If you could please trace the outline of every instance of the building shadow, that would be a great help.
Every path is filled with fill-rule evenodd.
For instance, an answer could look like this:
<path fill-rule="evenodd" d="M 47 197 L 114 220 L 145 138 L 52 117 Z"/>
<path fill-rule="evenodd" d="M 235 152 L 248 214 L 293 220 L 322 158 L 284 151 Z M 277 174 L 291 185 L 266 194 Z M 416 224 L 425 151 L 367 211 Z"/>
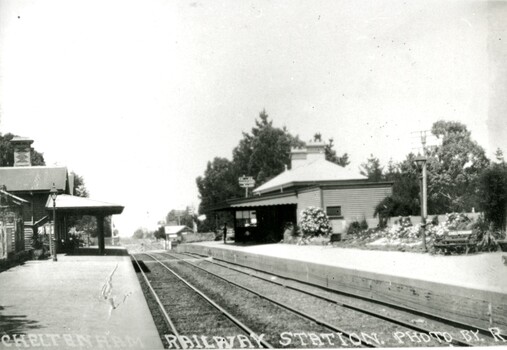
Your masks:
<path fill-rule="evenodd" d="M 7 335 L 13 335 L 24 334 L 31 330 L 43 328 L 38 322 L 38 321 L 27 319 L 27 316 L 23 315 L 10 315 L 6 313 L 6 307 L 0 305 L 0 334 Z"/>
<path fill-rule="evenodd" d="M 25 264 L 25 260 L 21 261 L 4 261 L 0 262 L 0 273 L 4 272 L 10 269 L 15 267 L 24 265 Z M 0 329 L 1 331 L 1 327 Z"/>

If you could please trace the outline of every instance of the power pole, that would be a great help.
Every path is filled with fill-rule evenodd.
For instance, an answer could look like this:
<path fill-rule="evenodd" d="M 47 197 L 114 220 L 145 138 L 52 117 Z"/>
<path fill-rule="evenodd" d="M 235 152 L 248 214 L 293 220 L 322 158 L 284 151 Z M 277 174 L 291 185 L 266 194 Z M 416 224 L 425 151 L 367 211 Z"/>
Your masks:
<path fill-rule="evenodd" d="M 426 230 L 427 208 L 427 170 L 426 137 L 426 130 L 424 131 L 420 131 L 420 140 L 422 145 L 422 149 L 423 155 L 421 156 L 419 152 L 417 157 L 415 159 L 416 163 L 420 164 L 421 166 L 420 194 L 421 212 L 421 234 L 423 250 L 426 252 L 427 251 L 426 238 Z"/>

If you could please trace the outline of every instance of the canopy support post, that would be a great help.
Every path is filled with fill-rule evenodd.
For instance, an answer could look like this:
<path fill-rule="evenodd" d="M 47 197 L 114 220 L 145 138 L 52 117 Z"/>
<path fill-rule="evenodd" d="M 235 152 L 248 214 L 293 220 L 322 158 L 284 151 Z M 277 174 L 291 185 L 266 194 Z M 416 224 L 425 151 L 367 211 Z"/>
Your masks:
<path fill-rule="evenodd" d="M 98 245 L 98 251 L 99 255 L 104 255 L 105 251 L 105 247 L 104 228 L 104 215 L 101 214 L 96 216 L 97 221 Z"/>

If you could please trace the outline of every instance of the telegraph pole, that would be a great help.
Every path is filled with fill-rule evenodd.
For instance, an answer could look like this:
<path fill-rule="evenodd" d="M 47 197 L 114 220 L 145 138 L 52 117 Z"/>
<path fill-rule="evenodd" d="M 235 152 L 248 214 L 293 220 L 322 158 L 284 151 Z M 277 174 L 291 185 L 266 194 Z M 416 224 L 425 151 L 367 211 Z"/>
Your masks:
<path fill-rule="evenodd" d="M 427 173 L 426 140 L 426 131 L 421 131 L 420 133 L 423 155 L 418 155 L 415 159 L 416 163 L 421 165 L 421 169 L 420 190 L 421 197 L 420 201 L 421 207 L 421 233 L 423 250 L 426 252 L 427 251 L 426 238 L 426 230 L 427 208 Z"/>

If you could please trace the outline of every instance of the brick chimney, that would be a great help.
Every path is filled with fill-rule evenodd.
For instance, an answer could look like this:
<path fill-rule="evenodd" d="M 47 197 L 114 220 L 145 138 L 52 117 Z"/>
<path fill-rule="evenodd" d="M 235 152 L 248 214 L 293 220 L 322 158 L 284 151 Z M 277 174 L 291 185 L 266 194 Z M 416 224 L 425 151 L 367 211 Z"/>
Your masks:
<path fill-rule="evenodd" d="M 291 169 L 293 169 L 301 165 L 306 163 L 307 153 L 306 148 L 302 147 L 303 148 L 291 148 L 291 152 L 290 156 L 291 162 Z"/>
<path fill-rule="evenodd" d="M 14 149 L 14 167 L 18 167 L 31 166 L 31 145 L 34 141 L 30 139 L 25 137 L 15 137 L 10 141 Z"/>
<path fill-rule="evenodd" d="M 313 161 L 317 159 L 325 159 L 325 143 L 321 141 L 309 141 L 305 147 L 299 148 L 291 148 L 291 169 L 293 169 L 309 162 Z"/>
<path fill-rule="evenodd" d="M 325 159 L 325 143 L 321 141 L 314 141 L 316 142 L 309 141 L 306 146 L 307 154 L 307 162 L 312 161 L 318 159 Z"/>

